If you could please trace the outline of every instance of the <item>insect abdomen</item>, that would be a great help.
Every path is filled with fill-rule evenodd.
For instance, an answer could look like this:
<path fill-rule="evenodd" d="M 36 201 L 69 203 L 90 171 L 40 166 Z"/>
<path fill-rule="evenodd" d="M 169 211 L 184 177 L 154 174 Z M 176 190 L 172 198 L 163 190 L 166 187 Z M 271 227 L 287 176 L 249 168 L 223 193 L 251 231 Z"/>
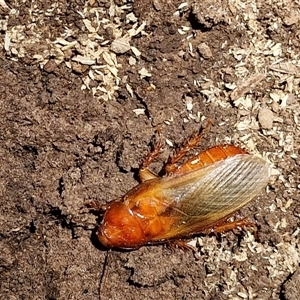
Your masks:
<path fill-rule="evenodd" d="M 193 157 L 190 159 L 176 170 L 175 169 L 174 173 L 183 173 L 204 167 L 205 166 L 212 164 L 218 161 L 223 160 L 229 157 L 234 156 L 238 154 L 247 154 L 247 152 L 240 148 L 232 145 L 219 145 L 206 150 Z"/>

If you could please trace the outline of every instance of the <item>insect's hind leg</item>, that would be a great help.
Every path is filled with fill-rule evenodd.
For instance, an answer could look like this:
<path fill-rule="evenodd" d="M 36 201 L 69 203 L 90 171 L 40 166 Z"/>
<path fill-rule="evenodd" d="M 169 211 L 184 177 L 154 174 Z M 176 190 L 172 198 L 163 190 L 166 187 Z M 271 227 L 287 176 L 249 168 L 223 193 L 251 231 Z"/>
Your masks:
<path fill-rule="evenodd" d="M 175 150 L 175 153 L 171 156 L 170 156 L 168 161 L 166 165 L 165 166 L 165 170 L 166 174 L 174 172 L 178 167 L 177 162 L 179 161 L 198 145 L 203 137 L 207 132 L 212 124 L 212 120 L 208 118 L 206 127 L 203 129 L 201 133 L 196 133 L 191 136 L 180 148 Z"/>
<path fill-rule="evenodd" d="M 257 225 L 253 222 L 249 221 L 244 218 L 242 219 L 236 220 L 229 222 L 231 221 L 226 221 L 215 226 L 211 229 L 211 232 L 218 234 L 218 233 L 222 233 L 233 230 L 237 228 L 245 229 L 247 227 L 252 227 L 255 238 L 257 239 Z M 205 232 L 208 233 L 210 232 Z"/>

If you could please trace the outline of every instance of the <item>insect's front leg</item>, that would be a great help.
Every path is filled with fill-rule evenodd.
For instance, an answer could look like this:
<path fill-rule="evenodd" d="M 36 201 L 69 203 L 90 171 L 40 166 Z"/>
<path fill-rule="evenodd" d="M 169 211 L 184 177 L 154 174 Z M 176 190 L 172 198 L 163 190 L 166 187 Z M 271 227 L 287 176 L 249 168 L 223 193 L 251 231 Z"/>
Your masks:
<path fill-rule="evenodd" d="M 84 203 L 84 206 L 93 210 L 97 212 L 103 212 L 107 209 L 106 208 L 107 205 L 100 204 L 99 202 L 95 201 L 89 201 Z"/>

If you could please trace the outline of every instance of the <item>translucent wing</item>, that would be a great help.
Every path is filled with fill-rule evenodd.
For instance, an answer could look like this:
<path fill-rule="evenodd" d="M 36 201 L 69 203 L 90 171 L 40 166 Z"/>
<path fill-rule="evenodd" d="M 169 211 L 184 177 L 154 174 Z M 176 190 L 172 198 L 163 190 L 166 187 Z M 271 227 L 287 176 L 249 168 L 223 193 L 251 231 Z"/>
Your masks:
<path fill-rule="evenodd" d="M 171 228 L 157 239 L 166 239 L 199 232 L 223 218 L 230 215 L 242 207 L 255 197 L 267 184 L 269 176 L 269 169 L 267 163 L 260 158 L 246 154 L 240 155 L 236 155 L 191 172 L 177 176 L 172 179 L 166 177 L 166 181 L 164 184 L 164 191 L 167 198 L 174 200 L 160 216 L 163 219 L 173 220 Z"/>

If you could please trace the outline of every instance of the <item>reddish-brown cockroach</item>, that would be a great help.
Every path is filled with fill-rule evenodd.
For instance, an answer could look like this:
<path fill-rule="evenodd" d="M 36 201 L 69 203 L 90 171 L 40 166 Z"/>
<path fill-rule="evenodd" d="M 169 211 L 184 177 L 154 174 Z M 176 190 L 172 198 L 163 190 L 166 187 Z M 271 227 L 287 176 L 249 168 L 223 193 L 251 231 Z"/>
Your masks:
<path fill-rule="evenodd" d="M 134 249 L 147 244 L 156 244 L 191 236 L 199 233 L 220 232 L 249 224 L 249 222 L 242 220 L 229 223 L 228 218 L 245 205 L 259 193 L 261 189 L 267 185 L 269 174 L 269 167 L 263 159 L 249 154 L 241 148 L 230 145 L 221 145 L 213 147 L 192 157 L 182 164 L 177 164 L 187 153 L 199 143 L 201 135 L 194 135 L 169 160 L 164 168 L 165 174 L 162 178 L 149 171 L 148 166 L 160 154 L 161 146 L 157 145 L 152 153 L 151 151 L 143 162 L 139 174 L 141 183 L 132 189 L 121 198 L 111 202 L 106 206 L 102 221 L 97 233 L 99 241 L 106 247 L 113 248 Z"/>

